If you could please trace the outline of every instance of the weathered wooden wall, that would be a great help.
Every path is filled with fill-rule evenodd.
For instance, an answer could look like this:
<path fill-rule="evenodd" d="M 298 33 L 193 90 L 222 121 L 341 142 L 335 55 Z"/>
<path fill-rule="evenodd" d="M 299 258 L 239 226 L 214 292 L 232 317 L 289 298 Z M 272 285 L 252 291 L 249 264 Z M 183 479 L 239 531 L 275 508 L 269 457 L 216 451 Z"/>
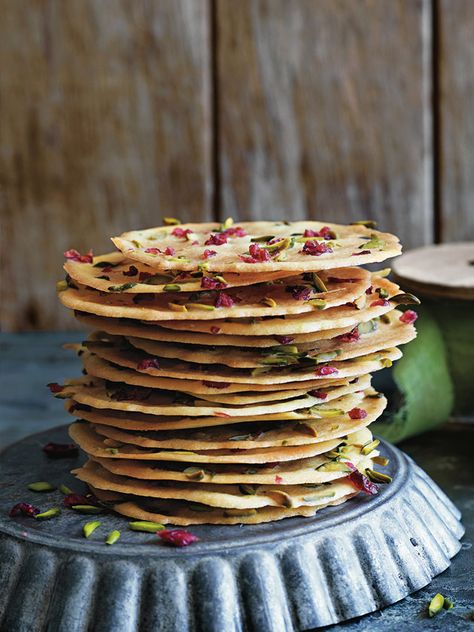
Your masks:
<path fill-rule="evenodd" d="M 157 224 L 164 214 L 195 220 L 233 216 L 237 218 L 318 218 L 341 221 L 370 217 L 377 219 L 382 228 L 398 232 L 407 248 L 440 240 L 474 239 L 474 211 L 469 207 L 474 197 L 474 4 L 473 0 L 121 0 L 0 0 L 0 326 L 6 330 L 73 328 L 72 318 L 57 302 L 53 285 L 61 275 L 62 252 L 68 248 L 108 250 L 108 237 L 128 228 Z"/>

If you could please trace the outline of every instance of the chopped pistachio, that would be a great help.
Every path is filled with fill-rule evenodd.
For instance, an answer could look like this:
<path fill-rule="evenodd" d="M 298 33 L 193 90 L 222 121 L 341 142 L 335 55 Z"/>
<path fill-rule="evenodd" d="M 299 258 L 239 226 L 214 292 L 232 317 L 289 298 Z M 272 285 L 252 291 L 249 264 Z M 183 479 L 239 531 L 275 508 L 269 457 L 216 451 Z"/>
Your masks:
<path fill-rule="evenodd" d="M 177 292 L 181 291 L 181 286 L 177 284 L 168 284 L 163 287 L 163 291 L 168 292 Z"/>
<path fill-rule="evenodd" d="M 364 445 L 361 451 L 361 454 L 366 455 L 370 454 L 380 443 L 381 442 L 377 439 L 371 441 Z"/>
<path fill-rule="evenodd" d="M 28 485 L 28 489 L 32 491 L 39 492 L 47 492 L 52 491 L 56 489 L 56 487 L 45 481 L 41 481 L 39 482 L 35 482 Z"/>
<path fill-rule="evenodd" d="M 186 307 L 191 309 L 195 309 L 205 311 L 213 311 L 217 308 L 214 307 L 216 306 L 199 303 L 186 303 Z"/>
<path fill-rule="evenodd" d="M 245 484 L 240 484 L 239 487 L 240 492 L 245 495 L 255 495 L 256 493 L 256 489 L 254 486 Z"/>
<path fill-rule="evenodd" d="M 381 287 L 380 287 L 376 289 L 376 293 L 378 294 L 380 298 L 385 299 L 389 297 L 389 293 L 388 292 L 385 288 Z"/>
<path fill-rule="evenodd" d="M 59 508 L 51 508 L 51 509 L 35 515 L 34 518 L 40 520 L 47 520 L 57 516 L 62 512 Z"/>
<path fill-rule="evenodd" d="M 321 292 L 327 292 L 328 290 L 327 286 L 325 284 L 319 276 L 319 275 L 314 272 L 312 274 L 311 273 L 313 285 Z"/>
<path fill-rule="evenodd" d="M 392 482 L 392 478 L 389 476 L 385 474 L 376 471 L 369 468 L 366 468 L 365 472 L 368 478 L 372 481 L 376 483 L 383 483 L 387 484 L 391 482 Z"/>
<path fill-rule="evenodd" d="M 113 531 L 109 533 L 105 541 L 106 545 L 111 545 L 117 542 L 119 539 L 121 535 L 120 531 L 116 530 L 113 530 Z"/>
<path fill-rule="evenodd" d="M 133 245 L 134 244 L 136 248 L 140 248 L 142 247 L 141 243 L 136 240 L 132 240 Z"/>
<path fill-rule="evenodd" d="M 389 267 L 388 267 L 381 270 L 372 272 L 371 275 L 372 277 L 385 278 L 389 276 L 391 272 L 391 268 Z"/>
<path fill-rule="evenodd" d="M 205 261 L 206 262 L 202 262 L 198 263 L 198 272 L 200 272 L 207 271 L 209 267 L 209 262 Z"/>
<path fill-rule="evenodd" d="M 57 292 L 61 292 L 67 290 L 68 286 L 67 281 L 65 280 L 61 280 L 56 283 L 56 288 Z"/>
<path fill-rule="evenodd" d="M 377 330 L 378 328 L 378 322 L 374 319 L 368 321 L 359 323 L 358 327 L 357 327 L 359 334 L 363 334 L 370 333 Z"/>
<path fill-rule="evenodd" d="M 364 226 L 368 228 L 376 228 L 377 224 L 377 222 L 373 220 L 357 220 L 359 221 L 351 222 L 351 225 L 357 225 Z"/>
<path fill-rule="evenodd" d="M 323 352 L 325 353 L 320 353 L 312 357 L 315 359 L 318 364 L 326 362 L 331 361 L 337 358 L 343 352 L 340 350 L 332 350 L 334 351 Z"/>
<path fill-rule="evenodd" d="M 307 303 L 318 309 L 322 310 L 326 308 L 326 301 L 322 299 L 311 299 L 307 301 Z"/>
<path fill-rule="evenodd" d="M 105 448 L 104 451 L 108 452 L 110 454 L 114 455 L 119 453 L 119 450 L 117 448 L 113 447 L 108 447 L 110 448 Z"/>
<path fill-rule="evenodd" d="M 131 289 L 137 285 L 138 284 L 134 282 L 131 282 L 120 285 L 113 285 L 108 287 L 107 290 L 112 293 L 120 293 L 125 291 L 129 289 Z"/>
<path fill-rule="evenodd" d="M 366 241 L 363 242 L 358 248 L 363 250 L 368 249 L 383 249 L 386 243 L 375 234 L 372 234 L 370 240 Z"/>
<path fill-rule="evenodd" d="M 270 370 L 271 372 L 271 367 L 269 366 L 261 366 L 263 367 L 258 367 L 253 369 L 251 372 L 251 376 L 258 376 L 269 372 Z"/>
<path fill-rule="evenodd" d="M 387 466 L 389 463 L 389 459 L 385 457 L 380 456 L 376 456 L 372 458 L 373 462 L 381 466 Z"/>
<path fill-rule="evenodd" d="M 428 606 L 428 611 L 429 617 L 433 617 L 437 614 L 442 610 L 444 606 L 444 602 L 445 598 L 438 592 L 431 600 Z"/>
<path fill-rule="evenodd" d="M 388 358 L 382 358 L 380 361 L 381 364 L 383 368 L 388 368 L 392 366 L 393 362 Z"/>
<path fill-rule="evenodd" d="M 387 313 L 380 315 L 380 321 L 385 324 L 389 324 L 391 323 L 391 319 L 389 314 Z"/>
<path fill-rule="evenodd" d="M 269 297 L 264 297 L 261 301 L 261 303 L 267 306 L 272 307 L 276 307 L 277 305 L 277 303 L 273 298 Z"/>
<path fill-rule="evenodd" d="M 63 484 L 62 483 L 59 487 L 59 491 L 65 495 L 72 494 L 73 492 L 74 491 L 67 486 Z"/>
<path fill-rule="evenodd" d="M 273 239 L 274 239 L 275 236 L 271 235 L 263 235 L 265 236 L 260 236 L 251 238 L 251 242 L 259 242 L 259 243 L 263 242 L 267 242 Z"/>
<path fill-rule="evenodd" d="M 171 217 L 163 217 L 163 224 L 167 226 L 176 225 L 180 225 L 181 223 L 182 222 L 178 219 Z"/>
<path fill-rule="evenodd" d="M 338 461 L 331 461 L 333 462 L 326 463 L 316 468 L 318 471 L 329 472 L 338 471 L 345 472 L 349 472 L 351 471 L 349 467 L 342 461 L 336 462 Z"/>
<path fill-rule="evenodd" d="M 401 304 L 405 305 L 410 304 L 415 304 L 419 305 L 421 302 L 416 296 L 410 293 L 402 293 L 391 297 L 389 300 L 393 302 L 398 305 Z"/>
<path fill-rule="evenodd" d="M 223 231 L 227 229 L 233 225 L 234 223 L 234 221 L 232 217 L 228 217 L 221 225 L 221 230 Z"/>
<path fill-rule="evenodd" d="M 103 508 L 92 505 L 72 505 L 71 508 L 79 513 L 86 514 L 96 514 L 103 513 L 104 509 Z"/>
<path fill-rule="evenodd" d="M 149 521 L 134 521 L 128 523 L 129 528 L 134 531 L 146 532 L 150 533 L 154 533 L 157 531 L 164 530 L 165 528 L 163 524 Z"/>
<path fill-rule="evenodd" d="M 183 472 L 188 479 L 193 480 L 201 480 L 204 478 L 205 474 L 204 470 L 202 468 L 194 467 L 187 467 Z"/>
<path fill-rule="evenodd" d="M 84 537 L 89 538 L 92 533 L 101 525 L 101 521 L 91 521 L 83 525 L 83 531 Z"/>
<path fill-rule="evenodd" d="M 336 495 L 334 491 L 328 491 L 324 490 L 320 492 L 308 495 L 308 496 L 303 497 L 304 502 L 311 502 L 315 500 L 327 498 L 332 498 Z"/>
<path fill-rule="evenodd" d="M 169 309 L 176 312 L 186 312 L 188 311 L 186 306 L 177 303 L 171 302 L 169 302 L 168 305 Z"/>

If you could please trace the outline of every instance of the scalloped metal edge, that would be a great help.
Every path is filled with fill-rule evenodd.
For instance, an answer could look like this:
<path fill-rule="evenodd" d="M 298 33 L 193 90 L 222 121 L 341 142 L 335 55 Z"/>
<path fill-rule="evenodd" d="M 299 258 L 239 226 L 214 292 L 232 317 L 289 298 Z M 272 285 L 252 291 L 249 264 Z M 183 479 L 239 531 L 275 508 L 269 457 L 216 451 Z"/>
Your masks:
<path fill-rule="evenodd" d="M 305 520 L 293 529 L 288 518 L 287 540 L 256 533 L 239 546 L 202 542 L 185 552 L 161 548 L 144 559 L 136 546 L 106 547 L 85 541 L 79 545 L 39 537 L 26 539 L 0 523 L 0 629 L 10 632 L 87 632 L 93 624 L 94 632 L 223 632 L 273 632 L 305 630 L 336 623 L 368 613 L 394 603 L 424 586 L 450 565 L 450 559 L 461 549 L 459 540 L 463 533 L 459 511 L 433 481 L 410 458 L 387 443 L 384 448 L 396 462 L 397 477 L 390 490 L 362 505 L 355 503 L 346 511 Z"/>

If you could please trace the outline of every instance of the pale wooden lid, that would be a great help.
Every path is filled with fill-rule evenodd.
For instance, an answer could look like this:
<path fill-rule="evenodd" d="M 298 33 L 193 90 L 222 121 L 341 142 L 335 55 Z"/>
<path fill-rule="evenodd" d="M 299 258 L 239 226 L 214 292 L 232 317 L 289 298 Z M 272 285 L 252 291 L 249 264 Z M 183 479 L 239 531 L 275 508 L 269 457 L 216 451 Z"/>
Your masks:
<path fill-rule="evenodd" d="M 407 289 L 430 296 L 455 298 L 465 300 L 474 300 L 474 242 L 461 242 L 428 246 L 410 251 L 404 254 L 393 263 L 393 270 L 397 280 Z"/>

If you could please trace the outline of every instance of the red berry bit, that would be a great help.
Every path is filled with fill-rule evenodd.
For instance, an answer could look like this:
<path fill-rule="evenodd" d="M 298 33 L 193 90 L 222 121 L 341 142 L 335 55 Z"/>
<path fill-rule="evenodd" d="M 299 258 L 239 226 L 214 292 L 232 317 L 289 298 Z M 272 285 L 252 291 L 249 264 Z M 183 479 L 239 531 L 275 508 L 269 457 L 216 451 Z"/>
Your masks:
<path fill-rule="evenodd" d="M 43 452 L 50 458 L 56 459 L 61 458 L 67 458 L 74 457 L 78 456 L 79 452 L 78 447 L 74 444 L 62 444 L 51 442 L 42 447 Z"/>
<path fill-rule="evenodd" d="M 277 484 L 281 484 L 283 480 L 283 478 L 281 476 L 277 475 L 275 477 L 275 483 Z"/>
<path fill-rule="evenodd" d="M 217 280 L 211 277 L 203 276 L 201 280 L 201 288 L 209 290 L 221 290 L 227 287 L 227 284 Z"/>
<path fill-rule="evenodd" d="M 154 247 L 150 247 L 145 249 L 145 253 L 155 255 L 162 254 L 162 251 L 158 248 Z"/>
<path fill-rule="evenodd" d="M 207 240 L 206 240 L 204 245 L 213 245 L 218 246 L 226 244 L 227 242 L 228 237 L 226 233 L 218 233 L 216 234 L 211 234 Z"/>
<path fill-rule="evenodd" d="M 138 270 L 134 265 L 131 265 L 127 271 L 123 271 L 122 275 L 131 277 L 137 275 L 139 271 Z"/>
<path fill-rule="evenodd" d="M 239 226 L 232 226 L 223 231 L 223 232 L 226 236 L 231 237 L 245 237 L 247 234 L 243 228 Z"/>
<path fill-rule="evenodd" d="M 176 255 L 176 251 L 175 248 L 171 247 L 167 247 L 164 252 L 164 255 L 169 256 L 174 256 Z"/>
<path fill-rule="evenodd" d="M 343 342 L 349 343 L 356 342 L 360 339 L 360 335 L 357 327 L 356 326 L 353 330 L 347 333 L 337 336 L 336 339 L 342 342 Z"/>
<path fill-rule="evenodd" d="M 86 255 L 81 255 L 76 249 L 71 249 L 64 252 L 64 257 L 69 260 L 81 263 L 87 263 L 91 264 L 93 261 L 93 253 L 91 249 Z"/>
<path fill-rule="evenodd" d="M 303 247 L 302 252 L 308 255 L 317 256 L 328 253 L 332 253 L 334 251 L 326 244 L 321 242 L 313 241 L 307 241 Z"/>
<path fill-rule="evenodd" d="M 256 243 L 249 245 L 249 252 L 250 256 L 244 255 L 239 255 L 241 260 L 247 263 L 254 263 L 270 261 L 271 259 L 270 253 L 265 249 L 261 247 Z"/>
<path fill-rule="evenodd" d="M 274 337 L 280 344 L 285 345 L 289 344 L 294 341 L 294 337 L 281 335 L 283 336 L 274 336 Z"/>
<path fill-rule="evenodd" d="M 146 370 L 151 368 L 154 369 L 160 369 L 160 365 L 158 359 L 154 358 L 148 358 L 140 361 L 137 365 L 137 370 Z"/>
<path fill-rule="evenodd" d="M 9 516 L 12 517 L 22 516 L 33 517 L 41 512 L 40 510 L 29 503 L 22 502 L 13 506 L 9 512 Z"/>
<path fill-rule="evenodd" d="M 354 420 L 356 420 L 363 419 L 367 417 L 367 411 L 363 409 L 355 407 L 349 411 L 348 412 L 349 417 Z"/>
<path fill-rule="evenodd" d="M 406 324 L 410 324 L 414 323 L 417 319 L 418 315 L 415 311 L 411 310 L 407 310 L 400 316 L 399 320 L 404 323 Z"/>
<path fill-rule="evenodd" d="M 315 372 L 316 376 L 325 376 L 338 373 L 338 370 L 334 367 L 329 366 L 325 365 L 327 366 L 322 366 L 317 368 Z"/>
<path fill-rule="evenodd" d="M 234 305 L 234 301 L 231 296 L 228 295 L 223 292 L 219 292 L 216 298 L 215 302 L 215 306 L 216 308 L 225 307 L 231 307 Z"/>
<path fill-rule="evenodd" d="M 286 292 L 290 292 L 294 299 L 308 301 L 311 295 L 311 289 L 305 286 L 289 286 L 286 288 Z"/>
<path fill-rule="evenodd" d="M 390 304 L 388 300 L 380 298 L 370 303 L 370 307 L 383 306 L 389 306 Z"/>
<path fill-rule="evenodd" d="M 220 327 L 215 326 L 211 326 L 210 329 L 210 333 L 214 335 L 219 333 L 221 329 Z"/>
<path fill-rule="evenodd" d="M 334 234 L 332 230 L 327 226 L 323 226 L 320 231 L 315 231 L 311 229 L 306 229 L 304 232 L 303 237 L 321 237 L 327 240 L 334 238 Z"/>
<path fill-rule="evenodd" d="M 185 530 L 181 529 L 165 529 L 156 533 L 166 544 L 177 547 L 181 547 L 188 546 L 200 540 L 199 538 L 193 534 Z"/>
<path fill-rule="evenodd" d="M 54 394 L 62 392 L 64 390 L 65 386 L 52 382 L 54 383 L 48 383 L 47 386 L 50 390 L 50 392 Z"/>
<path fill-rule="evenodd" d="M 379 489 L 377 485 L 369 480 L 368 477 L 361 473 L 351 462 L 345 461 L 345 465 L 349 467 L 353 472 L 347 477 L 356 488 L 360 490 L 369 495 L 375 495 L 378 493 Z"/>
<path fill-rule="evenodd" d="M 188 234 L 189 234 L 193 233 L 191 229 L 185 229 L 178 227 L 177 227 L 171 232 L 171 236 L 172 235 L 179 238 L 186 238 Z"/>
<path fill-rule="evenodd" d="M 217 255 L 217 252 L 213 250 L 207 249 L 205 251 L 204 249 L 203 256 L 202 254 L 203 259 L 208 259 Z"/>
<path fill-rule="evenodd" d="M 77 505 L 85 505 L 98 506 L 98 501 L 92 496 L 87 496 L 75 493 L 71 493 L 64 496 L 63 503 L 64 507 L 70 508 Z"/>
<path fill-rule="evenodd" d="M 319 390 L 312 390 L 308 392 L 309 395 L 317 398 L 322 400 L 326 399 L 328 395 L 326 392 Z"/>
<path fill-rule="evenodd" d="M 224 382 L 218 382 L 203 380 L 202 383 L 205 386 L 209 388 L 219 389 L 223 389 L 228 388 L 231 384 L 232 383 Z"/>

